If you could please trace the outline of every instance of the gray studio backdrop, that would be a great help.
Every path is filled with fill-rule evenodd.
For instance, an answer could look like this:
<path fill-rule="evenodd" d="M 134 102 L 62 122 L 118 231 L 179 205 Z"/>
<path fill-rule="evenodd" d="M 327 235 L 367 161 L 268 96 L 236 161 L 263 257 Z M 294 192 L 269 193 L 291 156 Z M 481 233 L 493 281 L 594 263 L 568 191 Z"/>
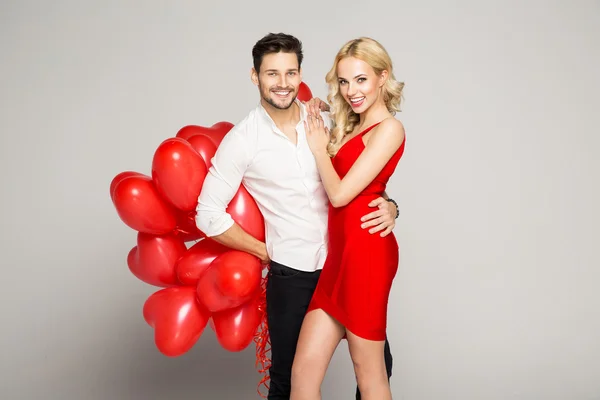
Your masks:
<path fill-rule="evenodd" d="M 398 78 L 407 83 L 402 118 L 407 130 L 406 152 L 388 189 L 402 209 L 396 231 L 401 247 L 401 262 L 390 300 L 389 335 L 395 360 L 392 384 L 395 400 L 600 400 L 600 322 L 599 189 L 600 2 L 596 1 L 550 2 L 462 1 L 294 2 L 115 1 L 12 1 L 0 3 L 0 85 L 2 259 L 0 399 L 257 399 L 253 348 L 234 354 L 221 349 L 209 328 L 191 352 L 175 360 L 163 356 L 154 348 L 153 333 L 142 318 L 142 303 L 156 289 L 136 279 L 127 268 L 126 257 L 137 236 L 119 220 L 108 195 L 111 178 L 125 169 L 149 173 L 152 155 L 159 143 L 187 124 L 209 125 L 224 120 L 236 123 L 259 101 L 249 77 L 251 45 L 270 30 L 296 34 L 305 44 L 304 78 L 317 96 L 326 96 L 324 77 L 338 48 L 350 38 L 368 34 L 384 43 L 394 60 Z M 345 343 L 336 353 L 322 390 L 325 399 L 351 399 L 354 391 L 352 368 Z"/>

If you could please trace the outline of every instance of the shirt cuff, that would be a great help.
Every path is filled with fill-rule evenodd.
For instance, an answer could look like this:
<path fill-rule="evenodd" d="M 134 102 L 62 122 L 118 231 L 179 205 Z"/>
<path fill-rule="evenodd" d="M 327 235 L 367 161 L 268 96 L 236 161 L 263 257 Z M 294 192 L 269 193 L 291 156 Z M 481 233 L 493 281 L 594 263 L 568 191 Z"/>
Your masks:
<path fill-rule="evenodd" d="M 232 227 L 234 223 L 234 221 L 230 215 L 226 213 L 218 217 L 210 217 L 202 215 L 202 213 L 197 213 L 195 219 L 196 225 L 207 237 L 211 237 L 220 235 Z M 205 220 L 209 219 L 208 224 Z"/>

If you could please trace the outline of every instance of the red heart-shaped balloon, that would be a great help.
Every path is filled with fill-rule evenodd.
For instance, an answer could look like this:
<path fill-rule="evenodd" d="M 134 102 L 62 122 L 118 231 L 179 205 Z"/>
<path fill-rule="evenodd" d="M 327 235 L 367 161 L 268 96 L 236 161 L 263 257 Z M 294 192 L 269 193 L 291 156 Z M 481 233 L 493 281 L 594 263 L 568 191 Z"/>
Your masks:
<path fill-rule="evenodd" d="M 200 337 L 205 328 L 210 317 L 210 313 L 197 301 L 195 288 L 191 287 L 173 287 L 160 290 L 151 295 L 146 301 L 143 308 L 143 315 L 145 320 L 155 331 L 155 343 L 160 352 L 167 356 L 173 357 L 181 355 L 190 350 Z"/>
<path fill-rule="evenodd" d="M 177 223 L 176 230 L 178 234 L 184 242 L 196 241 L 207 236 L 201 231 L 197 227 L 195 220 L 196 211 L 186 211 L 176 210 L 175 215 L 176 215 Z"/>
<path fill-rule="evenodd" d="M 159 236 L 142 233 L 138 233 L 137 238 L 137 245 L 129 253 L 127 259 L 127 263 L 130 270 L 137 278 L 151 285 L 162 287 L 167 287 L 174 286 L 179 284 L 177 277 L 175 266 L 180 257 L 187 251 L 187 249 L 182 239 L 177 235 L 171 234 Z"/>
<path fill-rule="evenodd" d="M 118 215 L 125 224 L 136 231 L 152 234 L 160 235 L 173 231 L 176 226 L 176 221 L 174 210 L 159 194 L 154 185 L 152 178 L 145 175 L 140 174 L 125 177 L 119 180 L 113 190 L 113 201 Z"/>
<path fill-rule="evenodd" d="M 114 192 L 117 185 L 124 179 L 131 176 L 144 176 L 144 175 L 138 172 L 132 171 L 125 171 L 116 175 L 111 182 L 110 187 L 110 195 L 113 202 L 114 204 Z"/>
<path fill-rule="evenodd" d="M 247 301 L 255 295 L 260 289 L 260 278 L 262 273 L 261 269 L 260 262 L 257 258 L 241 251 L 229 251 L 215 258 L 215 259 L 208 268 L 200 277 L 197 288 L 198 299 L 210 312 L 217 312 L 236 307 Z"/>
<path fill-rule="evenodd" d="M 161 143 L 155 152 L 152 164 L 152 177 L 160 193 L 172 204 L 177 208 L 184 211 L 190 211 L 196 208 L 198 197 L 207 172 L 206 165 L 201 157 L 192 147 L 190 143 L 183 139 L 179 138 L 169 138 Z"/>
<path fill-rule="evenodd" d="M 199 134 L 189 137 L 187 140 L 191 145 L 200 155 L 209 169 L 212 164 L 211 160 L 216 153 L 217 147 L 213 140 L 204 134 Z"/>
<path fill-rule="evenodd" d="M 308 85 L 303 82 L 301 82 L 299 88 L 297 98 L 301 101 L 307 101 L 313 98 L 313 95 Z"/>
<path fill-rule="evenodd" d="M 265 234 L 264 219 L 255 201 L 245 188 L 244 186 L 240 186 L 235 195 L 230 202 L 226 210 L 231 216 L 233 220 L 237 223 L 248 233 L 260 241 L 265 241 Z"/>
<path fill-rule="evenodd" d="M 215 268 L 217 272 L 216 279 L 216 285 L 218 290 L 226 297 L 234 299 L 242 299 L 246 301 L 254 295 L 259 290 L 262 271 L 260 260 L 256 257 L 245 252 L 232 250 L 225 253 L 217 257 L 211 265 L 211 268 Z"/>
<path fill-rule="evenodd" d="M 216 257 L 230 250 L 230 249 L 209 238 L 205 238 L 189 248 L 186 252 L 178 261 L 175 267 L 178 279 L 183 285 L 197 285 L 199 280 L 202 275 L 209 267 Z"/>
<path fill-rule="evenodd" d="M 242 303 L 241 301 L 225 297 L 218 289 L 216 285 L 216 281 L 217 273 L 216 268 L 209 267 L 201 275 L 196 288 L 197 292 L 197 297 L 201 304 L 207 308 L 211 312 L 216 312 L 235 307 Z"/>
<path fill-rule="evenodd" d="M 185 126 L 179 130 L 176 136 L 187 140 L 189 137 L 199 134 L 204 134 L 212 140 L 217 147 L 225 135 L 235 126 L 231 123 L 226 121 L 222 121 L 217 123 L 216 123 L 210 127 L 206 127 L 195 125 L 189 125 Z"/>
<path fill-rule="evenodd" d="M 256 297 L 235 308 L 212 314 L 212 319 L 216 336 L 218 341 L 224 349 L 233 352 L 238 352 L 245 349 L 253 340 L 261 318 L 259 307 L 258 297 Z"/>

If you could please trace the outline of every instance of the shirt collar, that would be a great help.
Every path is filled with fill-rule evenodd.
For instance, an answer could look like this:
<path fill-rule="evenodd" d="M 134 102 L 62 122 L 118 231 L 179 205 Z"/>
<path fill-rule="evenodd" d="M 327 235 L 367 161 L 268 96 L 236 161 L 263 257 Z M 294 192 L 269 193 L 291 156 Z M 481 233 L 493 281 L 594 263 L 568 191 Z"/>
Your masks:
<path fill-rule="evenodd" d="M 275 132 L 280 132 L 275 123 L 264 107 L 259 100 L 258 108 L 261 113 L 268 123 L 271 124 L 272 128 Z M 300 111 L 300 119 L 297 125 L 303 125 L 304 122 L 307 116 L 306 108 L 304 104 L 296 98 L 294 101 L 299 107 Z"/>

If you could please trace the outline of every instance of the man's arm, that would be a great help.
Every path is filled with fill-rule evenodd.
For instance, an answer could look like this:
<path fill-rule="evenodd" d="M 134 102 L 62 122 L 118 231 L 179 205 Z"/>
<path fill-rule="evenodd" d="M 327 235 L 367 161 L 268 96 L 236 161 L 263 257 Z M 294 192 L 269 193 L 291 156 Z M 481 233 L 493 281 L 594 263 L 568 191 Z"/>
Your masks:
<path fill-rule="evenodd" d="M 381 196 L 371 201 L 368 205 L 370 207 L 377 207 L 377 210 L 367 214 L 361 217 L 361 228 L 365 229 L 370 228 L 368 232 L 372 234 L 381 231 L 380 236 L 384 237 L 391 233 L 395 226 L 395 219 L 398 217 L 399 211 L 395 202 L 390 201 L 385 191 Z"/>
<path fill-rule="evenodd" d="M 390 213 L 394 218 L 395 219 L 397 219 L 399 215 L 399 209 L 397 204 L 395 200 L 389 197 L 386 191 L 384 191 L 381 196 L 381 197 L 387 201 L 387 203 L 388 209 Z M 374 207 L 378 204 L 373 204 L 373 202 L 372 203 L 371 201 L 370 206 Z"/>
<path fill-rule="evenodd" d="M 267 252 L 265 243 L 258 240 L 241 228 L 235 221 L 232 226 L 226 231 L 219 235 L 211 237 L 211 239 L 231 248 L 249 253 L 259 258 L 263 264 L 267 264 L 270 260 Z"/>
<path fill-rule="evenodd" d="M 205 179 L 198 201 L 195 220 L 197 227 L 209 237 L 217 242 L 236 250 L 243 251 L 256 256 L 265 264 L 269 261 L 265 243 L 255 238 L 243 230 L 226 211 L 227 206 L 240 187 L 244 175 L 250 161 L 248 146 L 244 137 L 234 128 L 222 140 L 212 161 L 212 165 Z"/>

